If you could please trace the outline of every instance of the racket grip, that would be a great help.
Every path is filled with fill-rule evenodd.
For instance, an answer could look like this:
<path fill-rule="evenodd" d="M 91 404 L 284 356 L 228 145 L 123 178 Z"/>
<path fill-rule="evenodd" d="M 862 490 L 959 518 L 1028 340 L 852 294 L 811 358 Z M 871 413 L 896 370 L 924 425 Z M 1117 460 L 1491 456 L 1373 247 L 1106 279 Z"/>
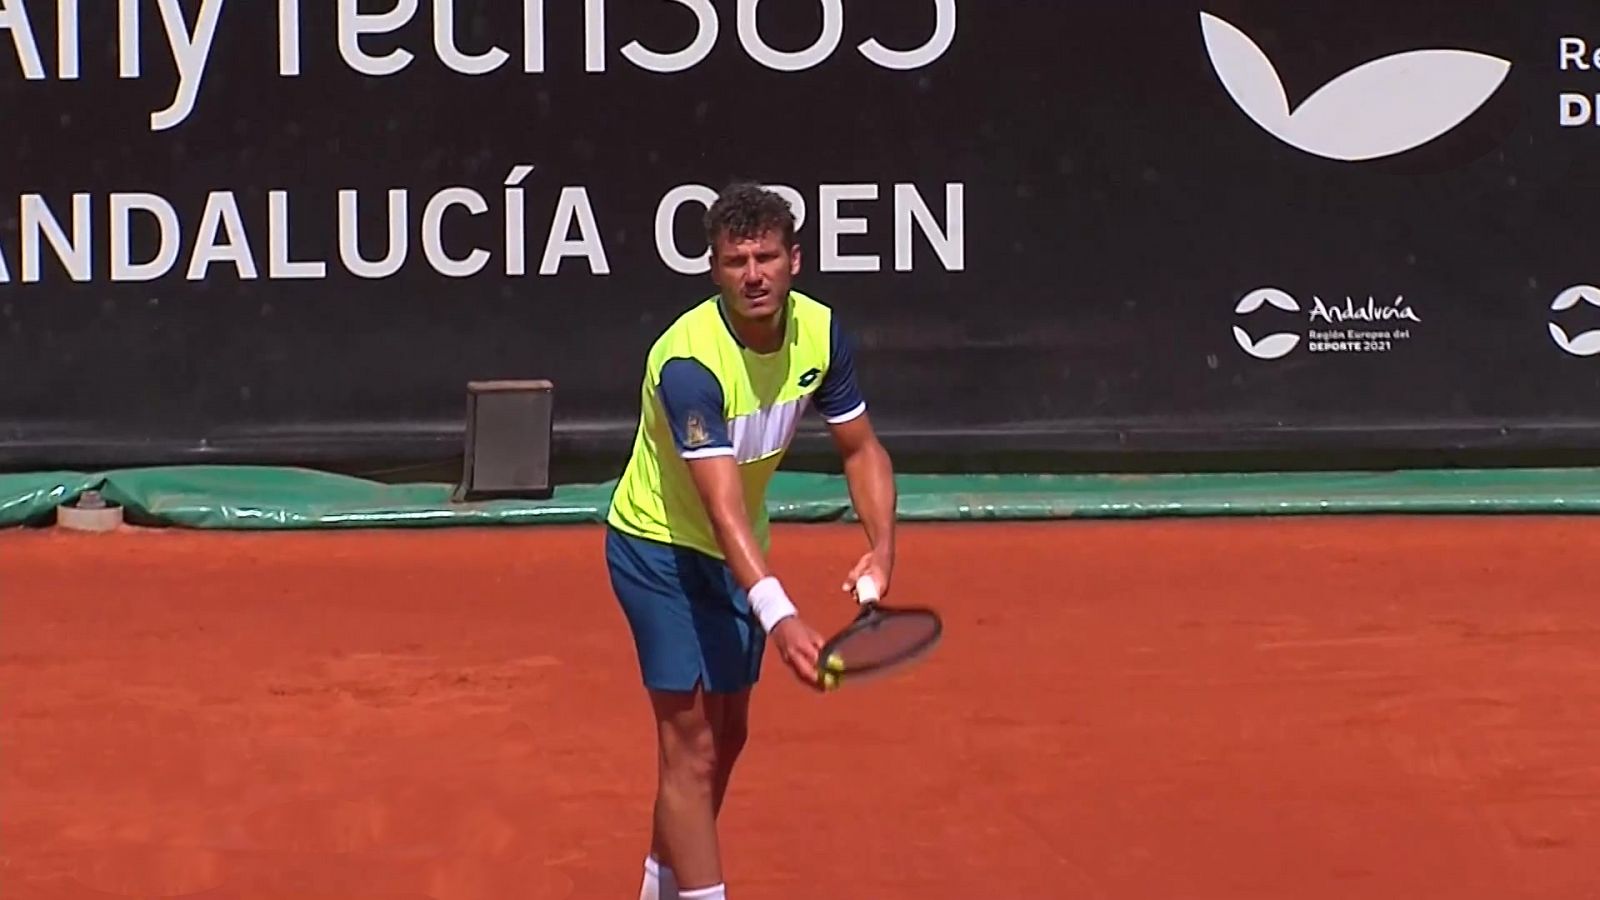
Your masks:
<path fill-rule="evenodd" d="M 880 597 L 879 589 L 875 582 L 870 575 L 863 575 L 857 580 L 855 587 L 858 603 L 863 605 L 877 602 Z"/>

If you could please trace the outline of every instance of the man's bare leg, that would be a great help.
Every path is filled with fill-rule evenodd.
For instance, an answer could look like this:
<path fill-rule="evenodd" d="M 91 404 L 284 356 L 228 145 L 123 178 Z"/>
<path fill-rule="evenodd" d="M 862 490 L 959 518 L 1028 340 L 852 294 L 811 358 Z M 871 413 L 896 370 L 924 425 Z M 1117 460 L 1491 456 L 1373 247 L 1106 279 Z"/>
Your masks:
<path fill-rule="evenodd" d="M 697 689 L 692 693 L 653 691 L 649 692 L 656 719 L 658 738 L 658 789 L 654 806 L 652 852 L 662 864 L 670 867 L 681 892 L 722 884 L 720 851 L 716 828 L 719 773 L 717 742 L 709 708 L 721 706 L 720 698 Z"/>

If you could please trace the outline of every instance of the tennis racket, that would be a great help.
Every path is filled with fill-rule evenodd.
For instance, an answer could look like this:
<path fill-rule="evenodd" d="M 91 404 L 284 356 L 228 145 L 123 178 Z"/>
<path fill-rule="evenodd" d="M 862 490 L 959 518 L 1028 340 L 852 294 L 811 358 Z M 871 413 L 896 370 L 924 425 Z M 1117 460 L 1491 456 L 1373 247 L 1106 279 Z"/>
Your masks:
<path fill-rule="evenodd" d="M 925 656 L 939 641 L 942 635 L 942 620 L 934 610 L 918 607 L 888 607 L 880 604 L 878 588 L 870 577 L 863 577 L 857 581 L 856 590 L 860 610 L 852 622 L 825 643 L 819 652 L 818 681 L 822 691 L 834 691 L 847 680 L 853 682 L 899 669 Z"/>

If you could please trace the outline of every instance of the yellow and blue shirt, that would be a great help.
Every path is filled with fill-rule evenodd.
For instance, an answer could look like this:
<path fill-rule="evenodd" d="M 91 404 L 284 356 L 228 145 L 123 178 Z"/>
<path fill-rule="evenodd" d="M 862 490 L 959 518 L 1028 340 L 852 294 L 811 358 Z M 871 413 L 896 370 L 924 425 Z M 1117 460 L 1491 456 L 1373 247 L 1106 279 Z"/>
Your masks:
<path fill-rule="evenodd" d="M 799 292 L 791 292 L 787 306 L 783 345 L 773 353 L 758 353 L 740 344 L 725 317 L 719 296 L 711 297 L 684 313 L 659 336 L 648 354 L 641 392 L 641 414 L 632 454 L 614 492 L 606 520 L 619 531 L 645 539 L 692 549 L 720 559 L 723 555 L 685 461 L 714 456 L 732 456 L 738 465 L 749 519 L 763 551 L 770 547 L 765 491 L 790 444 L 802 415 L 813 405 L 829 424 L 841 424 L 863 415 L 867 409 L 856 381 L 849 347 L 831 308 Z"/>

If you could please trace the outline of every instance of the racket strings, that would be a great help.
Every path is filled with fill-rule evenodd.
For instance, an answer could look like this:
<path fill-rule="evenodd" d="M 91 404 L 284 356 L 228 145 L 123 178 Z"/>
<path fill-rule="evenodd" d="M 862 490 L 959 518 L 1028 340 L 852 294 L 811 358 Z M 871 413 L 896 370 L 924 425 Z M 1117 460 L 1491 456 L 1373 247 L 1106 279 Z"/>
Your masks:
<path fill-rule="evenodd" d="M 940 629 L 937 617 L 905 613 L 866 622 L 843 637 L 837 644 L 835 651 L 842 661 L 846 671 L 868 669 L 894 664 L 919 653 L 938 639 Z"/>

